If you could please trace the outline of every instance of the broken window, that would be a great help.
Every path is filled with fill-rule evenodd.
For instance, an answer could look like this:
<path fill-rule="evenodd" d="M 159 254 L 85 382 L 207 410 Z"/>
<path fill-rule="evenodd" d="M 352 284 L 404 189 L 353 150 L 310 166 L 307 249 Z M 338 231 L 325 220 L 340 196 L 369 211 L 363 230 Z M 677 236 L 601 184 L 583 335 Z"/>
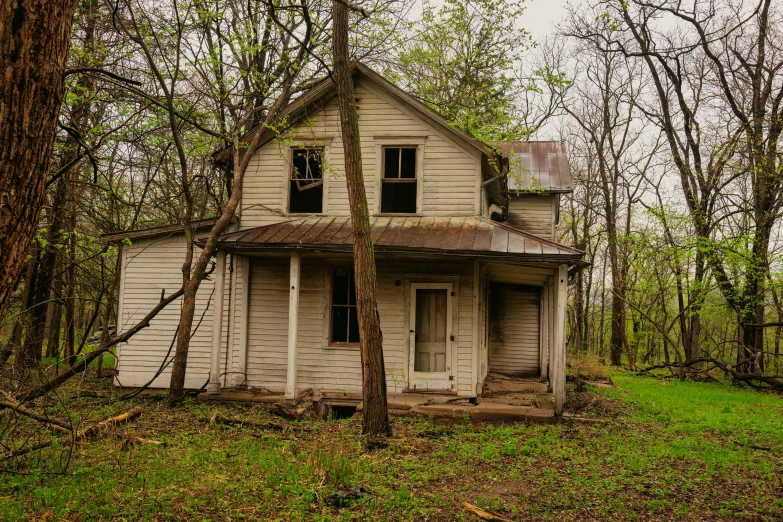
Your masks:
<path fill-rule="evenodd" d="M 417 149 L 413 147 L 384 147 L 383 152 L 383 171 L 381 187 L 381 213 L 388 213 L 411 214 L 417 212 L 417 174 L 416 170 L 417 158 Z"/>
<path fill-rule="evenodd" d="M 331 318 L 330 339 L 330 344 L 354 344 L 359 343 L 359 333 L 354 274 L 353 269 L 347 268 L 336 268 L 332 273 L 331 303 L 330 310 Z"/>
<path fill-rule="evenodd" d="M 323 180 L 322 161 L 323 149 L 303 148 L 298 148 L 292 150 L 292 167 L 289 185 L 289 213 L 321 214 L 323 207 Z"/>

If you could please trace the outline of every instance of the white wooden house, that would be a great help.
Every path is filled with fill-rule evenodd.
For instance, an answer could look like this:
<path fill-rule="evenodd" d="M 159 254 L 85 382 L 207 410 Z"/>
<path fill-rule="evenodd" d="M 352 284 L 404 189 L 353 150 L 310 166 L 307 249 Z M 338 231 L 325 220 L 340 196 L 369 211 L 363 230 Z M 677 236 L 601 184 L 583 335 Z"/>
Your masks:
<path fill-rule="evenodd" d="M 553 142 L 507 143 L 497 151 L 446 123 L 443 118 L 362 64 L 354 63 L 354 73 L 366 190 L 370 209 L 378 275 L 377 291 L 389 393 L 432 391 L 472 398 L 480 395 L 488 371 L 548 380 L 559 414 L 565 395 L 565 335 L 568 271 L 581 262 L 582 252 L 554 242 L 560 193 L 572 190 L 564 144 Z M 185 385 L 200 389 L 208 380 L 210 392 L 229 387 L 261 388 L 294 398 L 304 390 L 360 393 L 361 374 L 352 273 L 352 236 L 335 87 L 327 77 L 285 109 L 290 128 L 282 139 L 267 130 L 244 178 L 242 203 L 233 229 L 220 238 L 216 271 L 200 290 Z M 180 288 L 184 238 L 175 226 L 115 234 L 107 240 L 130 239 L 123 246 L 118 331 L 135 323 L 166 294 Z M 130 342 L 118 348 L 116 385 L 138 387 L 154 378 L 153 387 L 167 387 L 171 367 L 159 370 L 172 345 L 180 309 L 172 304 Z"/>

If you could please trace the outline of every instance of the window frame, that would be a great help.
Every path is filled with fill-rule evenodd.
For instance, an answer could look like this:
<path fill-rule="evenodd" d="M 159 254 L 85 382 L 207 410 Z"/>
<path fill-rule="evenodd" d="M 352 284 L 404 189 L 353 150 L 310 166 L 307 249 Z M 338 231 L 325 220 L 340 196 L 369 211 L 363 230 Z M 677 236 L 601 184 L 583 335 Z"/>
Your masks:
<path fill-rule="evenodd" d="M 328 147 L 323 144 L 294 144 L 289 147 L 287 155 L 287 168 L 284 179 L 284 196 L 283 207 L 286 215 L 299 216 L 317 215 L 319 216 L 326 215 L 327 209 L 328 194 L 327 175 L 326 170 Z M 299 150 L 316 150 L 321 152 L 322 199 L 320 212 L 291 212 L 291 182 L 294 181 L 293 176 L 295 167 L 294 162 L 295 152 Z"/>
<path fill-rule="evenodd" d="M 423 160 L 426 137 L 406 138 L 390 138 L 376 137 L 377 151 L 377 173 L 375 215 L 390 217 L 398 216 L 405 217 L 420 216 L 422 207 L 422 194 L 424 178 Z M 385 168 L 385 149 L 407 149 L 415 149 L 416 153 L 415 169 L 415 178 L 400 178 L 409 183 L 416 182 L 416 208 L 414 212 L 408 213 L 383 212 L 383 191 Z M 399 183 L 399 181 L 391 181 L 396 178 L 390 178 L 389 183 Z"/>
<path fill-rule="evenodd" d="M 355 308 L 357 311 L 357 321 L 358 319 L 358 304 L 354 295 L 355 304 L 350 306 L 350 294 L 348 297 L 348 304 L 344 305 L 336 305 L 333 303 L 334 287 L 334 276 L 336 270 L 350 270 L 353 275 L 355 288 L 355 272 L 352 264 L 337 264 L 333 265 L 327 265 L 328 272 L 327 277 L 328 285 L 327 289 L 328 293 L 328 307 L 326 316 L 327 324 L 327 347 L 334 348 L 343 348 L 360 349 L 360 342 L 347 342 L 333 341 L 333 308 L 336 306 L 348 308 L 350 318 L 350 308 Z M 350 327 L 348 333 L 350 336 Z"/>

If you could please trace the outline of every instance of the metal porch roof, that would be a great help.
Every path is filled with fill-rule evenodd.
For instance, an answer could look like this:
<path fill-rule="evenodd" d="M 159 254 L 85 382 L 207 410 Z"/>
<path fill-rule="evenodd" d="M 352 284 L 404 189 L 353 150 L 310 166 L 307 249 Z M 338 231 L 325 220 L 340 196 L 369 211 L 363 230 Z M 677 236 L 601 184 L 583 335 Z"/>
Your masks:
<path fill-rule="evenodd" d="M 441 255 L 462 257 L 530 260 L 560 262 L 572 262 L 581 260 L 583 252 L 511 227 L 479 217 L 373 217 L 371 221 L 371 233 L 376 252 L 383 253 L 417 255 Z M 302 250 L 330 252 L 351 252 L 353 247 L 353 232 L 349 216 L 337 217 L 306 217 L 222 235 L 218 243 L 218 248 L 234 252 L 249 251 Z"/>

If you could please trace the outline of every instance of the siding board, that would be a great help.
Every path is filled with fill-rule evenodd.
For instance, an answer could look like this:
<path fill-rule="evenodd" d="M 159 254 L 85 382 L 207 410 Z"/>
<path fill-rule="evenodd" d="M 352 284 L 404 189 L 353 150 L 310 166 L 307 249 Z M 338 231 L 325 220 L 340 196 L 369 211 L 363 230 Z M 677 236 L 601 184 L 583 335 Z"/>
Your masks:
<path fill-rule="evenodd" d="M 491 289 L 490 347 L 489 360 L 490 371 L 514 375 L 535 376 L 539 375 L 540 313 L 540 295 L 538 290 L 519 286 L 494 284 Z"/>

